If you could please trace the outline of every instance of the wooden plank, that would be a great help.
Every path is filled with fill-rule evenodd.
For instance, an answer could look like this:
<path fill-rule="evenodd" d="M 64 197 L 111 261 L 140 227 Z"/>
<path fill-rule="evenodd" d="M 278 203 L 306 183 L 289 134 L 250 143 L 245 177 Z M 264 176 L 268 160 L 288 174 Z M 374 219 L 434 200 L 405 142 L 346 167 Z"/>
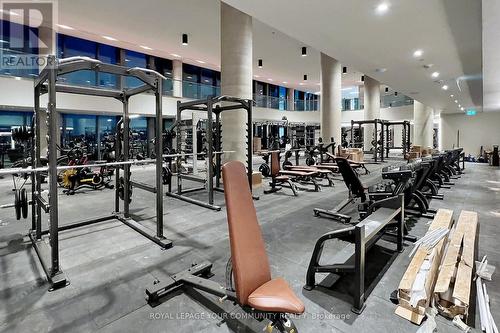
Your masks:
<path fill-rule="evenodd" d="M 434 248 L 429 251 L 423 248 L 419 248 L 416 252 L 403 276 L 399 286 L 399 305 L 395 313 L 404 318 L 416 324 L 420 325 L 424 317 L 425 308 L 429 305 L 436 280 L 436 279 L 447 239 L 446 235 Z M 428 296 L 427 299 L 419 301 L 416 307 L 412 307 L 409 303 L 412 288 L 416 277 L 423 263 L 432 253 L 434 250 L 434 256 L 432 260 L 431 267 L 427 275 L 425 283 L 425 291 Z M 427 232 L 428 233 L 439 228 L 443 228 L 450 229 L 453 223 L 453 210 L 440 209 L 436 214 Z"/>
<path fill-rule="evenodd" d="M 475 241 L 478 223 L 478 213 L 470 211 L 462 211 L 457 222 L 457 225 L 451 236 L 439 274 L 434 292 L 435 297 L 439 304 L 438 309 L 441 314 L 451 318 L 458 314 L 467 315 L 469 303 L 472 275 L 475 255 Z M 451 294 L 455 302 L 452 303 L 443 297 Z"/>

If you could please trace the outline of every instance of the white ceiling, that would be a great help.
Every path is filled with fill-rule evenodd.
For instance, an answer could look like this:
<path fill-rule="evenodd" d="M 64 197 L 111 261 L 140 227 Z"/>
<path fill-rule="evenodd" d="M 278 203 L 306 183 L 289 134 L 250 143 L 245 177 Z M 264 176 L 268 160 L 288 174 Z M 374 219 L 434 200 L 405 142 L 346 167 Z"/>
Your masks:
<path fill-rule="evenodd" d="M 454 94 L 462 106 L 481 108 L 482 104 L 481 55 L 481 1 L 475 0 L 386 0 L 390 7 L 386 15 L 377 15 L 375 9 L 382 0 L 304 0 L 222 0 L 225 2 L 309 45 L 379 80 L 428 105 L 446 112 L 459 111 L 449 94 Z M 451 88 L 447 92 L 440 89 L 442 84 L 434 82 L 430 75 L 434 70 L 441 73 L 440 78 Z M 414 59 L 413 52 L 417 49 L 422 49 L 424 53 L 421 59 Z M 386 72 L 380 73 L 376 72 L 376 68 L 387 68 Z M 424 64 L 433 64 L 432 69 L 423 69 Z M 463 81 L 464 78 L 478 78 L 480 79 Z M 460 78 L 460 88 L 456 81 Z"/>
<path fill-rule="evenodd" d="M 156 0 L 130 1 L 124 5 L 123 0 L 59 0 L 59 24 L 70 26 L 76 30 L 59 30 L 64 33 L 90 39 L 171 59 L 177 58 L 171 54 L 179 55 L 183 62 L 214 69 L 220 71 L 220 0 Z M 255 19 L 253 25 L 254 74 L 255 79 L 315 93 L 320 90 L 319 84 L 320 70 L 319 51 Z M 362 85 L 361 79 L 362 73 L 348 66 L 348 73 L 343 78 L 343 87 Z M 189 34 L 189 46 L 183 46 L 180 42 L 182 33 Z M 308 46 L 308 56 L 301 57 L 301 46 Z M 264 68 L 258 68 L 257 63 L 258 59 L 263 59 Z M 117 41 L 108 41 L 101 36 L 109 36 L 117 39 Z M 154 50 L 144 50 L 140 45 L 150 47 Z M 303 74 L 308 74 L 308 81 L 303 80 Z"/>
<path fill-rule="evenodd" d="M 223 0 L 254 17 L 254 75 L 259 75 L 256 79 L 299 89 L 314 92 L 319 91 L 319 51 L 329 54 L 348 66 L 349 74 L 343 77 L 343 86 L 359 85 L 362 72 L 428 105 L 450 112 L 457 112 L 457 107 L 449 95 L 455 94 L 463 106 L 480 108 L 482 103 L 481 80 L 462 81 L 459 92 L 455 78 L 478 77 L 481 73 L 481 9 L 479 0 L 391 0 L 389 12 L 383 16 L 374 15 L 374 9 L 379 0 L 272 0 Z M 64 33 L 98 40 L 119 46 L 172 59 L 174 54 L 179 54 L 184 62 L 219 70 L 220 62 L 220 0 L 146 0 L 138 1 L 108 0 L 59 0 L 59 23 L 76 28 L 70 31 L 60 29 Z M 451 88 L 446 93 L 429 76 L 435 69 Z M 423 60 L 413 59 L 412 54 L 417 47 L 424 50 Z M 181 46 L 181 33 L 189 33 L 189 46 Z M 299 50 L 303 46 L 308 46 L 308 57 L 302 57 Z M 113 42 L 102 39 L 102 35 L 114 37 L 119 41 Z M 260 57 L 265 62 L 262 69 L 257 68 L 257 61 Z M 429 63 L 435 64 L 431 70 L 426 70 L 422 66 Z M 388 68 L 384 73 L 376 73 L 375 68 Z M 308 74 L 308 82 L 303 81 L 303 74 Z M 150 51 L 142 49 L 140 45 L 151 47 Z"/>

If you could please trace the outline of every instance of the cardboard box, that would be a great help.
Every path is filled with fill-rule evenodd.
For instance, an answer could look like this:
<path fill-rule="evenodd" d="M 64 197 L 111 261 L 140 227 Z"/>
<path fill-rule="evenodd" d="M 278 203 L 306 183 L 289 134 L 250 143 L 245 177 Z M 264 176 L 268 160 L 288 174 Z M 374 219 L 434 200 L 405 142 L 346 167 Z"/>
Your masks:
<path fill-rule="evenodd" d="M 261 151 L 262 148 L 261 139 L 260 137 L 253 137 L 253 152 L 255 153 Z"/>
<path fill-rule="evenodd" d="M 362 149 L 360 148 L 349 148 L 347 149 L 340 149 L 340 154 L 339 152 L 340 157 L 346 158 L 352 161 L 358 162 L 362 162 L 364 159 L 364 154 Z"/>
<path fill-rule="evenodd" d="M 478 221 L 478 213 L 470 211 L 462 211 L 459 217 L 456 227 L 450 236 L 449 241 L 439 273 L 434 291 L 434 295 L 439 313 L 451 319 L 460 314 L 464 320 L 468 314 L 472 275 L 475 256 L 475 243 Z"/>
<path fill-rule="evenodd" d="M 425 316 L 425 309 L 429 306 L 433 292 L 438 273 L 438 269 L 440 265 L 444 250 L 447 237 L 445 236 L 434 248 L 429 251 L 425 248 L 419 247 L 412 259 L 402 279 L 398 288 L 398 296 L 399 304 L 395 311 L 396 314 L 416 324 L 420 325 Z M 426 260 L 431 264 L 425 279 L 424 289 L 427 296 L 423 299 L 419 300 L 414 308 L 410 303 L 413 285 L 422 266 Z M 439 209 L 429 228 L 427 233 L 439 228 L 446 228 L 451 229 L 453 221 L 453 210 Z"/>
<path fill-rule="evenodd" d="M 262 186 L 262 176 L 261 172 L 255 171 L 253 171 L 252 174 L 252 188 L 258 188 Z"/>
<path fill-rule="evenodd" d="M 421 156 L 420 152 L 409 152 L 407 155 L 407 159 L 410 160 L 412 160 L 420 158 Z"/>

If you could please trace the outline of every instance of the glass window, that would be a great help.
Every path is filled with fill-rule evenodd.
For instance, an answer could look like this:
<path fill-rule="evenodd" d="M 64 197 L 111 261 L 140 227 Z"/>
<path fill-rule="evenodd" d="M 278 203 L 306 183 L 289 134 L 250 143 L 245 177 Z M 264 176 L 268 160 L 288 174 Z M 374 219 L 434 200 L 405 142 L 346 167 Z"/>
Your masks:
<path fill-rule="evenodd" d="M 199 67 L 187 64 L 183 64 L 183 96 L 186 97 L 195 99 L 200 98 L 199 84 L 200 76 L 200 69 Z"/>
<path fill-rule="evenodd" d="M 75 37 L 63 35 L 62 39 L 60 39 L 62 49 L 60 51 L 62 58 L 67 58 L 77 56 L 84 56 L 92 58 L 97 58 L 97 43 L 87 40 Z M 97 86 L 97 81 L 96 72 L 92 71 L 79 71 L 67 74 L 60 77 L 60 81 L 72 84 L 86 86 Z"/>
<path fill-rule="evenodd" d="M 147 68 L 147 58 L 145 54 L 129 50 L 125 50 L 125 56 L 124 65 L 131 68 L 136 67 Z M 144 84 L 142 81 L 134 77 L 127 77 L 125 83 L 125 88 L 133 88 L 138 87 Z"/>
<path fill-rule="evenodd" d="M 279 89 L 279 110 L 287 110 L 287 88 L 280 86 Z"/>
<path fill-rule="evenodd" d="M 157 57 L 154 58 L 155 70 L 164 75 L 167 79 L 163 81 L 163 94 L 165 95 L 172 96 L 173 94 L 173 65 L 171 60 Z"/>
<path fill-rule="evenodd" d="M 295 110 L 298 111 L 304 111 L 305 107 L 304 100 L 305 94 L 303 91 L 295 90 L 295 94 L 294 98 L 295 104 Z"/>
<path fill-rule="evenodd" d="M 98 59 L 104 63 L 111 64 L 118 64 L 119 54 L 119 49 L 112 46 L 107 45 L 103 44 L 98 44 Z M 118 76 L 113 74 L 107 73 L 98 73 L 98 86 L 102 87 L 113 88 L 118 88 Z"/>
<path fill-rule="evenodd" d="M 200 76 L 201 84 L 201 91 L 200 89 L 201 98 L 204 98 L 208 96 L 215 96 L 217 93 L 215 85 L 216 83 L 216 72 L 208 69 L 202 68 L 201 69 L 201 78 Z"/>
<path fill-rule="evenodd" d="M 3 64 L 0 67 L 0 74 L 23 77 L 33 77 L 38 75 L 38 68 L 24 67 L 15 65 L 18 61 L 19 58 L 21 61 L 23 56 L 36 55 L 38 54 L 38 29 L 4 20 L 0 20 L 0 47 L 5 58 L 10 60 L 11 66 Z M 25 40 L 25 36 L 29 36 L 28 40 Z"/>

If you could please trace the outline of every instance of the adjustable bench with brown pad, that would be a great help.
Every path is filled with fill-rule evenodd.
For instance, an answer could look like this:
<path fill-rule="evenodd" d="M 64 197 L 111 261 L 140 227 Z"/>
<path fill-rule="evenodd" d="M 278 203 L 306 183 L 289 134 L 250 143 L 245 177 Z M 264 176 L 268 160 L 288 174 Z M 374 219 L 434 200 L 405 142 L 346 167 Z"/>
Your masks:
<path fill-rule="evenodd" d="M 327 168 L 322 168 L 315 166 L 292 165 L 286 167 L 286 171 L 295 171 L 310 172 L 314 172 L 322 179 L 326 179 L 328 182 L 328 186 L 334 186 L 333 178 L 330 177 L 333 176 L 333 171 Z"/>
<path fill-rule="evenodd" d="M 282 189 L 282 187 L 289 187 L 292 191 L 295 196 L 299 195 L 297 194 L 298 187 L 291 181 L 298 181 L 309 182 L 313 184 L 315 191 L 320 191 L 321 188 L 314 179 L 314 177 L 318 176 L 319 172 L 315 171 L 293 170 L 282 170 L 279 161 L 279 151 L 271 151 L 271 182 L 269 185 L 272 187 L 269 190 L 265 190 L 264 193 L 267 194 L 276 192 Z"/>
<path fill-rule="evenodd" d="M 224 191 L 226 202 L 228 227 L 231 252 L 232 276 L 229 280 L 234 280 L 235 291 L 229 290 L 217 283 L 206 278 L 211 275 L 212 263 L 204 262 L 172 276 L 162 286 L 157 280 L 151 289 L 146 290 L 148 303 L 153 304 L 158 302 L 160 298 L 178 288 L 187 286 L 207 292 L 220 297 L 220 301 L 227 300 L 235 302 L 247 311 L 269 319 L 274 327 L 281 332 L 297 333 L 296 327 L 284 314 L 302 314 L 305 309 L 304 305 L 291 289 L 284 279 L 271 277 L 270 268 L 264 242 L 258 222 L 256 213 L 244 166 L 241 162 L 232 161 L 225 164 L 222 168 Z"/>

